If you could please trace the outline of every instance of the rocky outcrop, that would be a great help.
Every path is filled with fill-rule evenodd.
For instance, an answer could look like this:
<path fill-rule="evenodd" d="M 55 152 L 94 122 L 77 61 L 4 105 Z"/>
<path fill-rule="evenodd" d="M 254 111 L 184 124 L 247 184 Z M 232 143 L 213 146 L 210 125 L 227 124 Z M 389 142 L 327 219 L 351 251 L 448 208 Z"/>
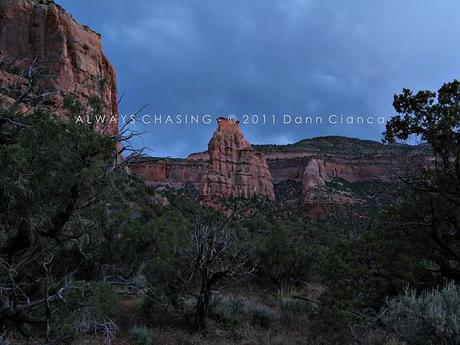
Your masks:
<path fill-rule="evenodd" d="M 130 173 L 135 176 L 139 177 L 148 185 L 156 187 L 160 187 L 183 188 L 186 184 L 190 184 L 199 192 L 202 188 L 204 179 L 210 170 L 211 166 L 209 161 L 205 160 L 173 159 L 152 159 L 152 160 L 138 164 L 132 164 L 130 167 Z"/>
<path fill-rule="evenodd" d="M 149 185 L 160 187 L 182 188 L 189 183 L 199 192 L 200 201 L 209 205 L 215 205 L 215 201 L 221 198 L 243 198 L 264 197 L 272 200 L 275 199 L 274 189 L 270 172 L 263 153 L 257 152 L 252 149 L 250 144 L 244 137 L 238 123 L 232 123 L 221 117 L 218 121 L 218 127 L 208 145 L 208 151 L 191 155 L 186 159 L 152 159 L 148 162 L 133 165 L 129 170 L 132 174 L 141 178 Z"/>
<path fill-rule="evenodd" d="M 323 187 L 326 185 L 325 180 L 326 178 L 324 166 L 324 162 L 315 159 L 311 159 L 308 163 L 304 170 L 302 176 L 302 180 L 303 190 L 315 189 Z"/>
<path fill-rule="evenodd" d="M 301 205 L 309 205 L 307 206 L 315 205 L 318 195 L 323 194 L 326 184 L 326 179 L 323 162 L 315 159 L 311 159 L 308 163 L 303 172 L 301 178 L 302 188 L 302 192 Z"/>
<path fill-rule="evenodd" d="M 104 54 L 101 45 L 101 36 L 87 27 L 79 24 L 58 5 L 52 1 L 26 0 L 0 0 L 0 100 L 4 106 L 10 106 L 28 87 L 28 80 L 25 74 L 32 65 L 37 75 L 38 93 L 47 95 L 40 104 L 30 96 L 28 106 L 42 108 L 63 117 L 67 114 L 64 103 L 71 100 L 86 105 L 90 101 L 93 107 L 100 107 L 100 112 L 105 116 L 96 127 L 103 132 L 114 134 L 118 132 L 117 116 L 118 114 L 116 80 L 114 69 Z"/>
<path fill-rule="evenodd" d="M 341 178 L 351 183 L 367 181 L 374 179 L 389 182 L 394 181 L 397 177 L 395 173 L 399 160 L 398 157 L 379 157 L 371 158 L 355 157 L 333 156 L 323 157 L 319 155 L 313 155 L 308 153 L 291 155 L 290 153 L 276 153 L 272 155 L 271 153 L 265 153 L 266 158 L 275 184 L 279 183 L 286 180 L 302 180 L 304 171 L 313 158 L 320 164 L 325 177 L 328 178 Z"/>
<path fill-rule="evenodd" d="M 389 147 L 380 143 L 340 137 L 310 139 L 311 143 L 308 148 L 295 148 L 294 152 L 273 145 L 263 149 L 257 146 L 255 151 L 244 137 L 238 125 L 221 118 L 218 128 L 210 142 L 208 151 L 191 154 L 186 160 L 158 160 L 138 168 L 135 173 L 149 184 L 158 186 L 167 185 L 174 187 L 180 187 L 189 182 L 198 190 L 202 190 L 201 195 L 203 200 L 225 197 L 239 197 L 248 198 L 259 195 L 274 199 L 273 189 L 277 191 L 276 199 L 287 205 L 301 205 L 320 209 L 325 205 L 350 204 L 358 203 L 361 201 L 349 191 L 330 186 L 338 185 L 372 182 L 392 183 L 398 181 L 399 173 L 406 170 L 407 161 L 412 165 L 417 161 L 425 162 L 428 167 L 432 155 L 418 147 L 405 146 Z M 324 142 L 332 141 L 334 145 L 329 145 L 336 151 L 323 153 Z M 335 144 L 336 141 L 347 146 L 346 150 Z M 356 153 L 354 147 L 358 148 L 360 152 Z"/>
<path fill-rule="evenodd" d="M 275 198 L 271 174 L 270 174 L 267 163 L 262 153 L 257 152 L 252 149 L 250 144 L 244 137 L 238 123 L 233 123 L 224 118 L 218 118 L 218 128 L 214 134 L 208 145 L 208 151 L 211 165 L 211 169 L 205 177 L 201 195 L 204 200 L 210 199 L 236 197 L 237 198 L 250 198 L 258 196 L 266 197 L 273 200 Z"/>
<path fill-rule="evenodd" d="M 351 193 L 347 192 L 327 189 L 326 181 L 336 178 L 336 175 L 331 175 L 331 171 L 327 171 L 330 164 L 318 159 L 312 159 L 308 161 L 301 178 L 302 190 L 300 204 L 308 208 L 311 214 L 324 214 L 324 209 L 331 205 L 336 205 L 351 204 L 359 202 Z M 335 174 L 337 170 L 333 170 Z"/>

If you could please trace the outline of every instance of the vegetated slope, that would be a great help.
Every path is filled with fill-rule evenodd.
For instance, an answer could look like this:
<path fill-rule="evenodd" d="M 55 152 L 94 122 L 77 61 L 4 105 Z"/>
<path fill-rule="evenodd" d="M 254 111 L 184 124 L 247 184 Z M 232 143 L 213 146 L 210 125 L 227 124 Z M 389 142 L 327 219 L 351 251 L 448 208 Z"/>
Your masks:
<path fill-rule="evenodd" d="M 317 137 L 309 139 L 304 139 L 292 144 L 282 145 L 269 144 L 257 145 L 253 145 L 253 149 L 263 152 L 309 152 L 313 154 L 338 155 L 371 157 L 374 156 L 382 156 L 398 154 L 431 154 L 431 149 L 425 145 L 389 144 L 384 144 L 380 142 L 369 140 L 339 136 L 325 136 L 323 137 Z"/>

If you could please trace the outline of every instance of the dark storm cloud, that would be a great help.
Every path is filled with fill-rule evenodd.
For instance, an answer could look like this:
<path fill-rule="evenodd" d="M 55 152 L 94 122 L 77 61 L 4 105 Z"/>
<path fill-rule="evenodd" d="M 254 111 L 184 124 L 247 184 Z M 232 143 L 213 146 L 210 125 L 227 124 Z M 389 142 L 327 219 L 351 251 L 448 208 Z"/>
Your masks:
<path fill-rule="evenodd" d="M 150 106 L 142 113 L 157 114 L 292 114 L 319 115 L 340 114 L 363 115 L 391 115 L 392 96 L 404 87 L 437 89 L 440 84 L 458 77 L 460 66 L 458 40 L 460 28 L 456 17 L 460 9 L 459 1 L 397 0 L 377 1 L 359 0 L 233 0 L 141 0 L 82 0 L 78 1 L 60 0 L 61 4 L 81 22 L 89 25 L 104 36 L 104 49 L 117 69 L 120 93 L 126 93 L 121 109 L 121 113 L 131 113 L 147 102 Z M 183 156 L 191 152 L 204 149 L 215 126 L 150 126 L 135 126 L 146 132 L 137 145 L 152 147 L 155 155 Z M 380 139 L 381 126 L 333 126 L 326 124 L 319 126 L 249 126 L 243 128 L 251 142 L 292 142 L 306 137 L 335 134 L 375 139 Z"/>

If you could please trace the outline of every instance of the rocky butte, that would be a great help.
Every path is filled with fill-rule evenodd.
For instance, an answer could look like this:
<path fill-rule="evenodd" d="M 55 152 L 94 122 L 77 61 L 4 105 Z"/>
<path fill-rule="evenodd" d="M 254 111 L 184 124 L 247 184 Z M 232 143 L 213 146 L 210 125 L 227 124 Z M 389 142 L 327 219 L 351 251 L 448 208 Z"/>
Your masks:
<path fill-rule="evenodd" d="M 65 102 L 67 96 L 84 105 L 90 102 L 100 104 L 102 113 L 107 117 L 105 124 L 99 125 L 99 130 L 115 135 L 118 131 L 118 104 L 115 71 L 102 50 L 101 36 L 87 27 L 79 24 L 61 7 L 52 1 L 36 0 L 0 0 L 0 101 L 3 106 L 10 106 L 30 86 L 27 71 L 32 67 L 38 83 L 31 98 L 24 101 L 27 105 L 24 110 L 38 107 L 63 117 L 66 115 Z M 46 95 L 40 103 L 35 102 L 34 96 L 38 93 Z"/>
<path fill-rule="evenodd" d="M 247 199 L 259 196 L 274 200 L 275 198 L 272 179 L 268 166 L 263 154 L 252 149 L 251 145 L 244 137 L 238 122 L 234 123 L 224 118 L 218 118 L 218 127 L 208 145 L 208 151 L 210 164 L 210 168 L 204 177 L 201 193 L 201 198 L 205 200 L 217 198 L 243 198 Z"/>
<path fill-rule="evenodd" d="M 223 198 L 242 198 L 247 199 L 255 197 L 264 197 L 271 200 L 275 199 L 274 189 L 271 175 L 263 153 L 254 150 L 244 136 L 238 123 L 233 123 L 224 118 L 219 118 L 217 129 L 208 144 L 208 152 L 201 154 L 195 154 L 184 160 L 159 159 L 146 163 L 135 165 L 130 169 L 132 174 L 142 178 L 147 184 L 155 186 L 168 186 L 174 188 L 181 188 L 190 183 L 198 191 L 200 200 L 205 203 L 211 204 L 215 200 Z"/>

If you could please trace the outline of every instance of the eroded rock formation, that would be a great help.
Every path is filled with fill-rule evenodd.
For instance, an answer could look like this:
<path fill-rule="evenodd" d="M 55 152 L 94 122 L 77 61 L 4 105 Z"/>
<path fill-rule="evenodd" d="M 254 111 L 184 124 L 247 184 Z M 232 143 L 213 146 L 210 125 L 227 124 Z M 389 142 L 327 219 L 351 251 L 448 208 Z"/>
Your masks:
<path fill-rule="evenodd" d="M 346 180 L 351 183 L 367 181 L 375 179 L 384 182 L 391 182 L 396 178 L 395 171 L 398 161 L 398 157 L 349 157 L 338 155 L 330 155 L 325 157 L 307 152 L 291 154 L 292 153 L 274 153 L 266 152 L 265 156 L 275 184 L 289 179 L 302 181 L 305 169 L 311 160 L 315 159 L 321 167 L 321 169 L 325 178 L 341 178 Z"/>
<path fill-rule="evenodd" d="M 177 159 L 151 159 L 150 161 L 138 164 L 133 164 L 129 169 L 131 174 L 140 177 L 148 185 L 156 187 L 160 187 L 183 188 L 186 184 L 190 184 L 198 191 L 200 191 L 203 185 L 204 178 L 209 171 L 211 166 L 208 160 L 193 160 L 185 159 L 181 160 Z"/>
<path fill-rule="evenodd" d="M 218 127 L 208 145 L 208 151 L 211 165 L 211 169 L 205 177 L 201 195 L 204 200 L 209 199 L 235 197 L 233 198 L 250 198 L 258 196 L 266 197 L 273 200 L 275 198 L 271 174 L 270 174 L 267 163 L 262 153 L 254 151 L 251 147 L 250 143 L 244 138 L 238 123 L 233 123 L 224 118 L 218 118 Z"/>
<path fill-rule="evenodd" d="M 219 198 L 250 198 L 259 196 L 271 199 L 275 198 L 271 174 L 263 154 L 252 149 L 250 143 L 245 139 L 238 123 L 233 123 L 221 118 L 218 122 L 218 127 L 208 145 L 208 151 L 191 155 L 186 159 L 181 160 L 175 159 L 153 159 L 149 162 L 135 165 L 130 168 L 132 174 L 143 179 L 147 184 L 158 187 L 164 187 L 181 188 L 188 184 L 192 185 L 198 191 L 201 201 L 210 205 Z"/>
<path fill-rule="evenodd" d="M 272 189 L 277 190 L 276 199 L 286 204 L 295 206 L 320 207 L 325 205 L 348 204 L 361 202 L 346 188 L 334 188 L 345 183 L 351 184 L 375 182 L 382 183 L 390 183 L 398 181 L 398 172 L 403 171 L 405 162 L 421 159 L 429 161 L 431 156 L 420 147 L 402 146 L 390 147 L 380 143 L 341 137 L 327 137 L 311 139 L 308 147 L 300 147 L 293 145 L 286 147 L 269 146 L 263 147 L 250 145 L 244 138 L 238 125 L 234 125 L 222 119 L 210 143 L 208 151 L 192 154 L 185 160 L 158 160 L 135 168 L 135 174 L 154 186 L 168 185 L 175 188 L 190 183 L 198 190 L 202 190 L 202 199 L 210 200 L 214 198 L 230 196 L 247 197 L 261 195 L 273 199 Z"/>
<path fill-rule="evenodd" d="M 9 106 L 29 86 L 24 72 L 33 64 L 39 71 L 40 77 L 38 81 L 41 93 L 48 94 L 40 104 L 30 101 L 30 107 L 41 107 L 63 117 L 67 112 L 64 108 L 64 96 L 70 96 L 80 103 L 87 104 L 90 99 L 94 103 L 99 103 L 106 118 L 98 127 L 101 131 L 114 134 L 118 131 L 117 118 L 118 114 L 116 80 L 114 69 L 104 54 L 101 45 L 101 36 L 87 27 L 79 24 L 58 5 L 52 1 L 26 0 L 1 0 L 0 6 L 0 102 L 5 106 Z"/>

